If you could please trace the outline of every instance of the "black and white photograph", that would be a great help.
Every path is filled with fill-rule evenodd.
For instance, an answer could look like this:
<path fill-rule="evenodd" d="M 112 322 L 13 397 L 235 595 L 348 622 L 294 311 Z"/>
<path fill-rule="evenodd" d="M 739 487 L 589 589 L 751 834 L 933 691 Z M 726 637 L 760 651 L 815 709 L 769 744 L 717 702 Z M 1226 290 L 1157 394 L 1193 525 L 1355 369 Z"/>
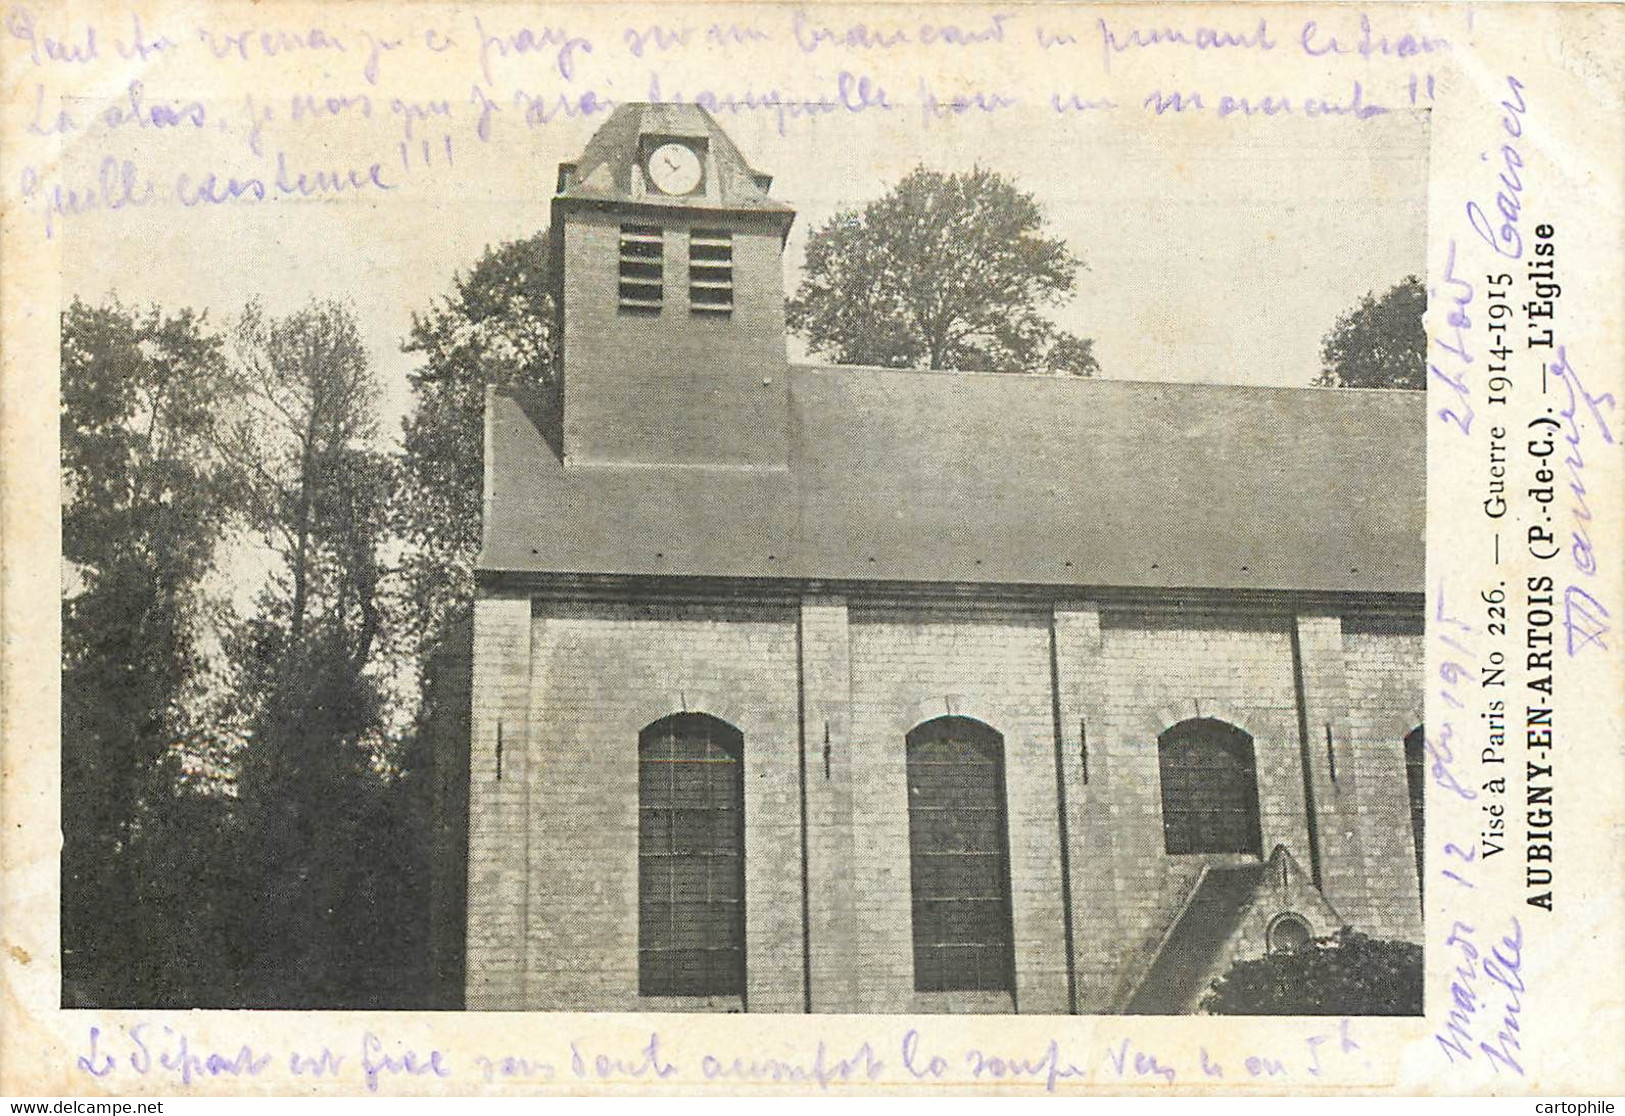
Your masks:
<path fill-rule="evenodd" d="M 197 212 L 60 216 L 62 576 L 62 1006 L 886 1014 L 1415 1016 L 1423 1011 L 1425 395 L 1428 112 L 1192 124 L 1173 146 L 1106 112 L 975 111 L 922 129 L 881 113 L 794 118 L 720 97 L 667 100 L 605 100 L 499 150 L 422 121 L 397 160 L 369 172 L 377 197 L 416 159 L 449 164 L 403 206 L 301 171 L 296 152 L 276 151 L 278 205 L 217 204 L 225 180 L 191 180 Z M 361 108 L 329 97 L 302 138 L 316 154 Z"/>

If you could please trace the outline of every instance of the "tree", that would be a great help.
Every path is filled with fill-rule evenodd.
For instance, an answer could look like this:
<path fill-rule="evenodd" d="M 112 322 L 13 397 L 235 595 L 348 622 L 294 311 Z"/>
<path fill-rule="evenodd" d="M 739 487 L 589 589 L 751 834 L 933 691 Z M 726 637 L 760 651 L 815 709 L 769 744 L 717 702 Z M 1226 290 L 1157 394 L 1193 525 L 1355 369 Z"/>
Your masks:
<path fill-rule="evenodd" d="M 313 626 L 328 622 L 333 631 L 354 635 L 355 644 L 345 656 L 364 665 L 378 631 L 377 562 L 372 554 L 389 482 L 385 458 L 369 447 L 376 434 L 376 383 L 351 310 L 338 303 L 314 301 L 283 320 L 269 319 L 257 303 L 246 307 L 235 334 L 244 391 L 225 448 L 243 478 L 251 521 L 281 562 L 281 582 L 267 604 L 286 610 L 281 622 L 289 646 L 299 646 Z M 360 611 L 354 628 L 347 626 L 349 608 Z M 312 615 L 317 605 L 329 606 L 330 614 Z"/>
<path fill-rule="evenodd" d="M 548 231 L 489 247 L 466 275 L 454 275 L 451 295 L 415 318 L 403 350 L 422 359 L 410 376 L 416 406 L 404 422 L 398 497 L 393 505 L 392 526 L 404 546 L 402 564 L 409 605 L 400 616 L 403 641 L 417 665 L 420 699 L 415 724 L 402 742 L 400 772 L 389 806 L 401 835 L 386 851 L 398 858 L 410 847 L 419 869 L 411 878 L 420 888 L 404 905 L 423 916 L 429 911 L 428 879 L 439 878 L 441 890 L 461 891 L 463 866 L 455 855 L 436 858 L 435 840 L 466 840 L 466 825 L 437 815 L 435 799 L 448 786 L 464 785 L 460 801 L 466 810 L 466 763 L 440 771 L 436 758 L 466 749 L 468 737 L 468 678 L 470 618 L 474 593 L 474 563 L 481 536 L 485 392 L 490 385 L 515 393 L 545 432 L 558 430 L 561 403 L 556 356 L 556 308 Z M 461 941 L 453 942 L 442 926 L 432 942 L 427 918 L 411 927 L 426 970 L 410 990 L 420 1007 L 461 1004 Z M 380 977 L 399 977 L 397 966 Z"/>
<path fill-rule="evenodd" d="M 435 641 L 469 609 L 473 596 L 473 563 L 480 542 L 483 481 L 483 421 L 485 388 L 490 385 L 513 390 L 542 411 L 556 410 L 558 400 L 555 353 L 555 308 L 549 254 L 549 234 L 545 231 L 488 249 L 466 276 L 455 276 L 452 295 L 414 320 L 405 351 L 421 355 L 423 363 L 410 374 L 416 405 L 403 427 L 402 491 L 396 527 L 406 542 L 405 573 L 415 607 L 407 627 L 421 663 L 429 661 Z"/>
<path fill-rule="evenodd" d="M 993 171 L 978 168 L 964 174 L 945 174 L 920 167 L 863 210 L 844 210 L 811 234 L 801 286 L 787 304 L 787 322 L 815 351 L 840 363 L 976 371 L 1046 371 L 1086 376 L 1099 370 L 1090 341 L 1061 331 L 1039 312 L 1041 307 L 1060 304 L 1073 293 L 1077 270 L 1083 266 L 1062 239 L 1043 236 L 1044 214 L 1034 197 Z"/>
<path fill-rule="evenodd" d="M 194 316 L 76 303 L 62 317 L 63 552 L 68 566 L 63 613 L 63 995 L 66 1005 L 189 1007 L 413 1007 L 428 1000 L 426 780 L 411 735 L 393 732 L 389 715 L 396 618 L 403 609 L 388 558 L 401 548 L 391 529 L 399 465 L 376 447 L 375 384 L 352 312 L 319 300 L 280 320 L 250 305 L 233 334 L 233 353 Z M 220 543 L 246 529 L 263 540 L 264 586 L 241 620 L 205 592 Z M 211 672 L 217 642 L 223 647 L 227 673 Z"/>
<path fill-rule="evenodd" d="M 1236 962 L 1213 986 L 1202 1001 L 1202 1010 L 1215 1014 L 1266 1015 L 1421 1015 L 1424 977 L 1422 947 L 1408 942 L 1371 938 L 1346 926 L 1330 937 L 1320 939 L 1302 951 L 1270 953 L 1260 959 Z"/>
<path fill-rule="evenodd" d="M 243 932 L 251 968 L 245 991 L 251 1003 L 279 1006 L 346 1006 L 360 996 L 358 960 L 387 935 L 373 903 L 379 870 L 380 800 L 387 797 L 386 673 L 381 652 L 396 605 L 386 583 L 390 500 L 396 484 L 393 463 L 375 448 L 377 387 L 352 311 L 339 303 L 314 301 L 283 319 L 268 318 L 257 304 L 244 309 L 235 337 L 243 388 L 224 451 L 240 472 L 249 521 L 265 541 L 273 566 L 252 615 L 235 627 L 227 641 L 247 744 L 237 782 L 259 902 Z"/>
<path fill-rule="evenodd" d="M 203 589 L 233 503 L 234 481 L 215 450 L 219 405 L 234 389 L 220 343 L 201 315 L 89 305 L 77 299 L 61 316 L 62 555 L 70 566 L 62 609 L 62 887 L 63 999 L 70 1006 L 152 1003 L 167 950 L 186 935 L 174 917 L 157 919 L 152 933 L 136 927 L 137 843 L 143 831 L 174 821 L 163 817 L 175 747 L 193 730 L 205 604 Z"/>
<path fill-rule="evenodd" d="M 1341 315 L 1322 341 L 1322 370 L 1314 383 L 1320 386 L 1351 388 L 1395 388 L 1421 391 L 1426 385 L 1425 356 L 1427 342 L 1423 321 L 1426 308 L 1426 293 L 1420 279 L 1412 274 L 1399 281 L 1379 299 L 1369 291 L 1357 306 Z"/>
<path fill-rule="evenodd" d="M 248 1001 L 242 984 L 249 969 L 243 927 L 260 902 L 255 881 L 242 868 L 251 861 L 239 810 L 220 771 L 203 771 L 235 744 L 202 727 L 190 734 L 180 749 L 171 750 L 154 776 L 135 823 L 129 853 L 133 905 L 130 911 L 133 951 L 144 956 L 142 983 L 126 1001 L 133 1006 L 168 1008 L 237 1007 Z"/>

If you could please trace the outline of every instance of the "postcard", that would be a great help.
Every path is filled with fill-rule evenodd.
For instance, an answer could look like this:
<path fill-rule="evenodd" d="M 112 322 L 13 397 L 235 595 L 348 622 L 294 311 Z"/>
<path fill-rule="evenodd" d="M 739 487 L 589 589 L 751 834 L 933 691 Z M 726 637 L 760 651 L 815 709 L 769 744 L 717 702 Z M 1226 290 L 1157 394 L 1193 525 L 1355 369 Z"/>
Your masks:
<path fill-rule="evenodd" d="M 0 1089 L 19 1097 L 663 1094 L 1607 1094 L 1625 1090 L 1622 688 L 1622 9 L 1592 4 L 579 4 L 11 3 L 4 23 L 4 738 Z"/>

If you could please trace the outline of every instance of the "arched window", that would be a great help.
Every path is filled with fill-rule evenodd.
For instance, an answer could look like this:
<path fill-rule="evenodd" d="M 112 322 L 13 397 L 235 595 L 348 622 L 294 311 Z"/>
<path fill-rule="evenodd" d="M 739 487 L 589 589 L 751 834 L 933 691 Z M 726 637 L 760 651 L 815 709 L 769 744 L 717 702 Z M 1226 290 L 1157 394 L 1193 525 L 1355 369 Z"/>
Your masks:
<path fill-rule="evenodd" d="M 1189 719 L 1162 732 L 1158 741 L 1165 849 L 1170 854 L 1209 853 L 1261 853 L 1261 841 L 1257 784 L 1252 737 L 1242 730 L 1216 719 Z"/>
<path fill-rule="evenodd" d="M 1014 991 L 1014 970 L 1002 738 L 994 729 L 968 718 L 951 716 L 931 720 L 911 730 L 906 739 L 915 985 L 919 991 L 975 990 Z"/>
<path fill-rule="evenodd" d="M 1419 887 L 1423 878 L 1424 820 L 1424 790 L 1426 777 L 1425 738 L 1423 726 L 1419 725 L 1404 738 L 1404 752 L 1411 825 Z"/>
<path fill-rule="evenodd" d="M 1266 932 L 1267 950 L 1272 953 L 1297 953 L 1309 949 L 1314 943 L 1313 933 L 1306 920 L 1294 912 L 1285 912 L 1276 916 L 1269 925 Z"/>
<path fill-rule="evenodd" d="M 639 993 L 646 995 L 697 996 L 743 995 L 745 954 L 742 733 L 724 722 L 704 714 L 684 713 L 666 717 L 646 727 L 639 736 Z"/>

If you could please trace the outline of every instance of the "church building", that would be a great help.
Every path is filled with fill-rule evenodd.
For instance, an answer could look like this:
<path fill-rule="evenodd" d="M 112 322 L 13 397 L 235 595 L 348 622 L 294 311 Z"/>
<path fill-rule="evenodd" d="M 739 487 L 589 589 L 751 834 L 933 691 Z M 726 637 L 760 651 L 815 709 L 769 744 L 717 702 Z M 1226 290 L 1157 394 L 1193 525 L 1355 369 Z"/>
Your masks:
<path fill-rule="evenodd" d="M 457 975 L 455 1001 L 472 1010 L 1185 1014 L 1233 961 L 1306 946 L 1346 925 L 1374 936 L 1421 941 L 1424 396 L 1414 392 L 1235 386 L 794 364 L 786 358 L 783 251 L 795 214 L 702 108 L 626 103 L 559 172 L 551 222 L 562 330 L 562 400 L 490 394 L 466 740 L 442 795 L 455 862 L 438 876 L 437 936 Z"/>

